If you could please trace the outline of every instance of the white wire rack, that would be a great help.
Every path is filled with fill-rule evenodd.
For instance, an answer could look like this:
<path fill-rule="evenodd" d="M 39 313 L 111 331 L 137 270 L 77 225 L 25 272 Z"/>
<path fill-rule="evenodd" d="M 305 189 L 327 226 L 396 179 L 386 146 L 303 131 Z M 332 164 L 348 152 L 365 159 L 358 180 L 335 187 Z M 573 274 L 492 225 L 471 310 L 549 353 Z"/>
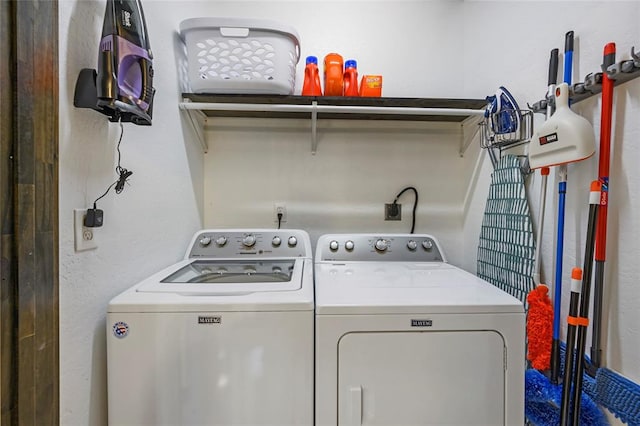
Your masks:
<path fill-rule="evenodd" d="M 496 114 L 492 114 L 484 119 L 480 124 L 480 144 L 481 148 L 487 149 L 491 158 L 492 162 L 495 167 L 500 158 L 503 151 L 529 142 L 533 132 L 533 111 L 529 110 L 503 110 Z M 519 126 L 514 124 L 519 122 Z"/>

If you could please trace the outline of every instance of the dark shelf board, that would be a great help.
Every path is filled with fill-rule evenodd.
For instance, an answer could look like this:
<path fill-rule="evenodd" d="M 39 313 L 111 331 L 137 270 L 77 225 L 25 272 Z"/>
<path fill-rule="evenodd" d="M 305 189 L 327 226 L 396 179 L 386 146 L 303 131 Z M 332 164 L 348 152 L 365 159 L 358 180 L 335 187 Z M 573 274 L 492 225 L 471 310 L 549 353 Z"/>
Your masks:
<path fill-rule="evenodd" d="M 383 98 L 347 97 L 319 97 L 272 95 L 213 94 L 183 93 L 181 97 L 194 103 L 260 104 L 297 105 L 311 105 L 314 100 L 318 105 L 337 106 L 354 106 L 388 108 L 427 108 L 450 109 L 466 109 L 479 110 L 484 108 L 488 102 L 484 99 L 421 98 Z M 463 122 L 469 115 L 427 115 L 376 113 L 331 112 L 318 112 L 317 119 L 379 120 Z M 309 112 L 305 111 L 275 112 L 251 111 L 231 111 L 209 110 L 203 108 L 202 110 L 207 117 L 249 117 L 272 118 L 309 118 Z"/>

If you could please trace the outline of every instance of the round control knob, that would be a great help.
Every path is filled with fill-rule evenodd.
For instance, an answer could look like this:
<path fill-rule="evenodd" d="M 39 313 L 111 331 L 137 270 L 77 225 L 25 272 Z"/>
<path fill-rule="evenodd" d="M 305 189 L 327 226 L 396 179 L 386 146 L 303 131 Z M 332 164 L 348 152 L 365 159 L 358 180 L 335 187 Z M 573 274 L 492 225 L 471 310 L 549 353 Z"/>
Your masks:
<path fill-rule="evenodd" d="M 216 243 L 219 247 L 223 247 L 227 242 L 227 238 L 223 236 L 219 236 L 215 241 Z"/>
<path fill-rule="evenodd" d="M 256 238 L 254 235 L 250 234 L 243 237 L 242 244 L 246 247 L 250 247 L 254 246 L 256 242 Z"/>
<path fill-rule="evenodd" d="M 424 240 L 422 243 L 423 248 L 427 250 L 431 250 L 433 248 L 433 244 L 431 240 Z"/>
<path fill-rule="evenodd" d="M 354 242 L 351 240 L 349 240 L 345 242 L 345 249 L 348 251 L 352 251 L 354 248 Z"/>
<path fill-rule="evenodd" d="M 295 247 L 297 244 L 297 238 L 294 236 L 290 236 L 288 239 L 288 245 L 291 247 Z"/>
<path fill-rule="evenodd" d="M 412 251 L 416 250 L 417 249 L 417 245 L 416 241 L 412 240 L 409 240 L 407 243 L 407 248 Z"/>
<path fill-rule="evenodd" d="M 335 251 L 338 250 L 339 246 L 339 245 L 338 241 L 334 240 L 333 240 L 329 242 L 329 247 L 331 251 Z"/>
<path fill-rule="evenodd" d="M 282 241 L 280 237 L 278 236 L 274 236 L 272 240 L 272 244 L 274 247 L 278 247 L 280 246 Z"/>
<path fill-rule="evenodd" d="M 199 241 L 199 243 L 203 246 L 208 246 L 210 244 L 211 240 L 211 238 L 207 236 L 203 236 Z"/>
<path fill-rule="evenodd" d="M 387 241 L 383 239 L 378 239 L 375 243 L 375 248 L 378 252 L 379 251 L 383 252 L 387 250 L 389 245 Z"/>

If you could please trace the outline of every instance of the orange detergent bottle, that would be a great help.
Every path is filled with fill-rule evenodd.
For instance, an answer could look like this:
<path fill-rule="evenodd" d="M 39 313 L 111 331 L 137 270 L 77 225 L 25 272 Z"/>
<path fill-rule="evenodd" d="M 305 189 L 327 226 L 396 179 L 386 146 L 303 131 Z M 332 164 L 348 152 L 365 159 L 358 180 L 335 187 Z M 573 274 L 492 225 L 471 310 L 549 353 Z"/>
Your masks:
<path fill-rule="evenodd" d="M 357 64 L 356 60 L 352 59 L 345 61 L 345 67 L 343 79 L 343 84 L 344 96 L 348 96 L 352 97 L 355 96 L 359 96 L 358 85 L 358 81 Z"/>
<path fill-rule="evenodd" d="M 342 56 L 336 53 L 328 53 L 324 59 L 324 92 L 325 96 L 343 96 L 343 60 Z"/>
<path fill-rule="evenodd" d="M 319 73 L 316 56 L 308 56 L 306 59 L 305 73 L 302 91 L 302 96 L 322 96 L 322 92 Z"/>

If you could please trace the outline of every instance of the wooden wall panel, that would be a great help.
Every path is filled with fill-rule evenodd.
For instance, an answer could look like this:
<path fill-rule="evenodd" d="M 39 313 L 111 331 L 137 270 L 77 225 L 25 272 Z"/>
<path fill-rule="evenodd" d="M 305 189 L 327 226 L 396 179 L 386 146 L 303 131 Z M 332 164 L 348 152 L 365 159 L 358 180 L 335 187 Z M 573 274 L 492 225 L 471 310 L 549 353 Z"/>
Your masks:
<path fill-rule="evenodd" d="M 14 4 L 0 0 L 0 237 L 0 260 L 0 325 L 0 424 L 5 425 L 16 424 L 17 418 L 16 412 L 17 357 L 15 356 L 17 323 L 15 314 L 16 290 L 14 246 L 13 169 L 13 102 L 14 82 L 13 33 Z"/>
<path fill-rule="evenodd" d="M 58 56 L 58 3 L 52 0 L 14 1 L 2 1 L 2 21 L 7 20 L 9 25 L 3 25 L 2 62 L 11 64 L 8 69 L 2 68 L 2 76 L 12 88 L 10 99 L 2 99 L 2 151 L 10 154 L 11 162 L 7 167 L 3 156 L 1 184 L 3 190 L 0 207 L 2 214 L 2 306 L 1 391 L 2 423 L 12 425 L 57 425 L 59 421 L 58 272 Z M 10 113 L 11 119 L 4 120 L 5 113 Z M 7 46 L 4 40 L 11 40 Z"/>

